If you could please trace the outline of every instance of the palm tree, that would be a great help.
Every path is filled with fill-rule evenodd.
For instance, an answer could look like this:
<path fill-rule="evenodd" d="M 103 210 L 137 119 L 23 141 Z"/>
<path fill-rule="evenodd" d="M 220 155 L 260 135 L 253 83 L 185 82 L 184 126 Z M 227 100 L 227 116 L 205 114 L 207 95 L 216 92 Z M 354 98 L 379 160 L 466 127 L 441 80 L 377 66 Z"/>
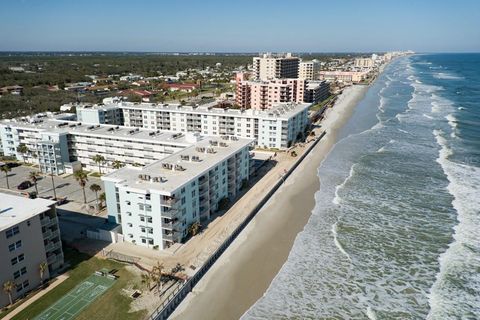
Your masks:
<path fill-rule="evenodd" d="M 28 147 L 24 144 L 23 143 L 19 145 L 18 146 L 16 149 L 17 153 L 20 153 L 22 156 L 23 162 L 26 163 L 26 155 L 29 151 Z"/>
<path fill-rule="evenodd" d="M 159 262 L 157 262 L 157 265 L 152 268 L 151 274 L 152 280 L 156 283 L 157 287 L 157 292 L 161 292 L 160 291 L 162 288 L 162 278 L 164 266 Z"/>
<path fill-rule="evenodd" d="M 119 169 L 123 167 L 124 165 L 121 161 L 117 160 L 116 160 L 112 162 L 112 167 L 115 169 Z"/>
<path fill-rule="evenodd" d="M 10 303 L 11 306 L 13 303 L 11 294 L 16 287 L 15 281 L 9 280 L 3 284 L 3 289 L 6 294 L 8 294 Z"/>
<path fill-rule="evenodd" d="M 39 269 L 41 281 L 42 285 L 43 283 L 43 278 L 48 268 L 48 264 L 45 262 L 41 262 L 39 265 Z"/>
<path fill-rule="evenodd" d="M 103 155 L 98 154 L 94 156 L 93 155 L 92 159 L 97 165 L 98 163 L 99 173 L 101 173 L 101 164 L 105 162 L 105 157 L 101 156 Z"/>
<path fill-rule="evenodd" d="M 9 189 L 9 185 L 8 174 L 11 170 L 11 168 L 7 165 L 3 165 L 0 169 L 1 171 L 5 173 L 6 181 L 7 185 L 7 189 Z"/>
<path fill-rule="evenodd" d="M 102 205 L 103 205 L 103 204 L 106 200 L 106 196 L 105 192 L 103 192 L 99 195 L 98 199 Z"/>
<path fill-rule="evenodd" d="M 54 199 L 58 198 L 56 196 L 56 188 L 54 180 L 54 176 L 52 172 L 50 175 L 52 184 L 52 188 L 54 195 Z"/>
<path fill-rule="evenodd" d="M 82 189 L 83 193 L 84 200 L 84 204 L 86 204 L 86 198 L 85 187 L 88 180 L 88 178 L 87 173 L 82 170 L 79 170 L 74 173 L 74 177 L 77 182 L 78 182 Z"/>
<path fill-rule="evenodd" d="M 150 292 L 150 286 L 153 279 L 152 278 L 152 274 L 150 273 L 143 273 L 141 276 L 141 282 L 146 285 L 147 288 Z"/>
<path fill-rule="evenodd" d="M 38 191 L 37 182 L 39 177 L 39 173 L 35 171 L 33 171 L 29 173 L 29 180 L 34 184 L 37 195 L 38 195 Z"/>
<path fill-rule="evenodd" d="M 95 192 L 96 200 L 97 207 L 98 207 L 99 201 L 98 192 L 102 190 L 100 185 L 96 184 L 92 184 L 90 187 L 90 190 L 94 192 Z"/>

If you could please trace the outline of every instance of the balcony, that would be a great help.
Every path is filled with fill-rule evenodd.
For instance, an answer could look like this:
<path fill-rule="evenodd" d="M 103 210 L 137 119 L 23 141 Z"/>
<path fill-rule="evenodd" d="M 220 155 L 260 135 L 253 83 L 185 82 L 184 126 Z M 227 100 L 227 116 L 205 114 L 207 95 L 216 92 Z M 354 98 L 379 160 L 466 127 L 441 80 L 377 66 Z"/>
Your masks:
<path fill-rule="evenodd" d="M 165 218 L 169 218 L 172 219 L 176 217 L 179 213 L 180 211 L 176 209 L 169 209 L 161 212 L 161 216 Z"/>
<path fill-rule="evenodd" d="M 175 233 L 163 233 L 162 236 L 163 240 L 173 242 L 179 242 L 179 236 L 175 235 Z"/>
<path fill-rule="evenodd" d="M 52 219 L 46 216 L 42 219 L 41 220 L 41 226 L 44 227 L 49 225 L 52 221 Z"/>
<path fill-rule="evenodd" d="M 169 222 L 163 222 L 162 224 L 162 228 L 168 229 L 171 230 L 177 230 L 179 229 L 177 228 L 181 226 L 181 222 L 178 218 L 177 220 L 174 219 Z"/>

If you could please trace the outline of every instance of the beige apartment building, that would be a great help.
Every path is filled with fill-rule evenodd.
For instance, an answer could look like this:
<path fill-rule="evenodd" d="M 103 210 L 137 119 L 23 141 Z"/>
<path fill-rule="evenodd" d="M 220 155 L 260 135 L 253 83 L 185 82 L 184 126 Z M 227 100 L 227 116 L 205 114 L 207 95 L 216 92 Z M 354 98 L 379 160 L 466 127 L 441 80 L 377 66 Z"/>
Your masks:
<path fill-rule="evenodd" d="M 318 60 L 314 59 L 315 60 L 307 61 L 301 61 L 299 65 L 299 73 L 298 77 L 301 79 L 308 80 L 317 80 L 319 75 L 320 67 L 320 63 Z"/>
<path fill-rule="evenodd" d="M 261 80 L 265 81 L 274 79 L 293 78 L 298 78 L 298 75 L 300 59 L 298 57 L 294 57 L 291 53 L 279 54 L 265 53 L 258 57 L 253 57 L 253 74 L 255 80 Z"/>
<path fill-rule="evenodd" d="M 43 199 L 30 199 L 1 193 L 0 209 L 0 282 L 2 286 L 10 280 L 15 284 L 11 294 L 12 301 L 21 297 L 38 286 L 63 265 L 64 259 L 56 209 L 54 201 Z M 8 294 L 2 289 L 0 295 L 0 307 L 7 306 L 10 302 Z M 40 266 L 45 262 L 47 266 L 41 277 Z"/>

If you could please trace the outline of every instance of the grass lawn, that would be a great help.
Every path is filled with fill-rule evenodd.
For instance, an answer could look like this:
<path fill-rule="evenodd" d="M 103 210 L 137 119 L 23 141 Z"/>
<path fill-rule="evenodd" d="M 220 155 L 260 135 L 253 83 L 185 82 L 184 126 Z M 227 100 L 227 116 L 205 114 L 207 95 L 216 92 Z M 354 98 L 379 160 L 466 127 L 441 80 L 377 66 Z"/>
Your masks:
<path fill-rule="evenodd" d="M 109 269 L 116 269 L 119 271 L 115 274 L 120 277 L 115 281 L 114 285 L 110 288 L 102 295 L 94 301 L 84 310 L 80 313 L 76 319 L 91 320 L 104 320 L 113 319 L 132 320 L 143 319 L 146 315 L 146 311 L 132 313 L 128 313 L 129 307 L 132 300 L 121 293 L 121 289 L 126 287 L 132 276 L 124 267 L 126 265 L 113 261 L 100 259 L 83 254 L 69 248 L 64 248 L 65 259 L 73 266 L 69 272 L 69 278 L 38 300 L 33 303 L 28 307 L 13 318 L 15 320 L 31 319 L 53 304 L 66 294 L 78 284 L 90 276 L 97 270 L 104 268 Z"/>

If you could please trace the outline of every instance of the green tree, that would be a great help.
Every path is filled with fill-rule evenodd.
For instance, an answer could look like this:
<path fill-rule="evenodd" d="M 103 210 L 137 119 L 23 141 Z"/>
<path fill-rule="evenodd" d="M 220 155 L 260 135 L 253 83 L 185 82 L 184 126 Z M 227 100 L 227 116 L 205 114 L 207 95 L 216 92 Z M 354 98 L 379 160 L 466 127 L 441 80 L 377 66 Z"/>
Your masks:
<path fill-rule="evenodd" d="M 96 202 L 98 208 L 99 202 L 98 192 L 102 190 L 100 185 L 96 184 L 92 184 L 90 187 L 90 190 L 94 192 L 96 197 Z"/>
<path fill-rule="evenodd" d="M 106 196 L 105 192 L 103 192 L 99 195 L 98 199 L 100 202 L 103 207 L 103 204 L 106 200 Z"/>
<path fill-rule="evenodd" d="M 6 182 L 7 186 L 7 189 L 10 189 L 9 185 L 8 174 L 11 170 L 10 166 L 4 165 L 0 168 L 1 171 L 5 173 Z"/>
<path fill-rule="evenodd" d="M 9 280 L 3 284 L 3 289 L 6 294 L 8 294 L 10 303 L 11 306 L 13 304 L 12 297 L 11 295 L 13 291 L 16 287 L 15 281 Z"/>
<path fill-rule="evenodd" d="M 101 173 L 101 166 L 105 161 L 105 157 L 101 156 L 103 155 L 97 154 L 92 157 L 92 160 L 98 165 L 99 173 Z"/>
<path fill-rule="evenodd" d="M 117 160 L 116 160 L 112 162 L 112 167 L 115 169 L 119 169 L 123 167 L 124 165 L 121 161 Z"/>
<path fill-rule="evenodd" d="M 157 287 L 157 291 L 159 294 L 162 288 L 163 274 L 164 265 L 159 262 L 156 262 L 158 263 L 152 268 L 151 274 L 152 280 L 156 283 Z"/>
<path fill-rule="evenodd" d="M 79 184 L 82 189 L 83 192 L 84 204 L 86 204 L 86 198 L 85 187 L 88 180 L 88 177 L 86 172 L 82 170 L 79 170 L 74 173 L 74 177 L 75 179 Z"/>
<path fill-rule="evenodd" d="M 37 195 L 38 195 L 38 189 L 37 182 L 40 176 L 38 172 L 34 171 L 31 171 L 29 174 L 29 180 L 34 184 Z"/>
<path fill-rule="evenodd" d="M 47 272 L 48 266 L 49 265 L 45 262 L 41 262 L 39 265 L 39 271 L 42 285 L 44 281 L 44 277 L 46 270 Z"/>
<path fill-rule="evenodd" d="M 16 149 L 17 153 L 20 153 L 22 156 L 23 162 L 26 163 L 26 156 L 29 151 L 28 147 L 24 144 L 22 142 Z"/>

